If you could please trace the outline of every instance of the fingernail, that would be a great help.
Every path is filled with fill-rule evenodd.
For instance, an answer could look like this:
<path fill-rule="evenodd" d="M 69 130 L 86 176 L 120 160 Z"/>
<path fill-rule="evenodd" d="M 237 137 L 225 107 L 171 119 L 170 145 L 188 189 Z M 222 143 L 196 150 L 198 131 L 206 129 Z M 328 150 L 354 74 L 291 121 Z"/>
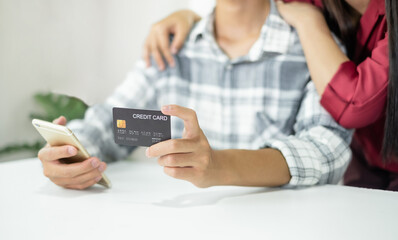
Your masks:
<path fill-rule="evenodd" d="M 101 173 L 104 172 L 105 168 L 105 164 L 101 164 L 98 168 L 98 169 Z"/>
<path fill-rule="evenodd" d="M 169 105 L 165 105 L 163 106 L 162 107 L 162 111 L 170 111 L 171 110 L 171 106 Z"/>
<path fill-rule="evenodd" d="M 77 152 L 76 148 L 70 146 L 69 148 L 68 146 L 68 153 L 72 156 L 76 155 L 77 153 Z"/>
<path fill-rule="evenodd" d="M 103 178 L 100 176 L 99 176 L 95 178 L 95 181 L 98 182 Z"/>
<path fill-rule="evenodd" d="M 177 53 L 177 49 L 174 47 L 172 47 L 171 50 L 172 54 L 176 54 Z"/>
<path fill-rule="evenodd" d="M 93 159 L 91 162 L 91 164 L 93 168 L 97 168 L 98 167 L 100 163 L 98 159 Z"/>
<path fill-rule="evenodd" d="M 150 157 L 149 154 L 149 148 L 146 148 L 145 154 L 147 158 L 148 157 L 149 158 Z"/>

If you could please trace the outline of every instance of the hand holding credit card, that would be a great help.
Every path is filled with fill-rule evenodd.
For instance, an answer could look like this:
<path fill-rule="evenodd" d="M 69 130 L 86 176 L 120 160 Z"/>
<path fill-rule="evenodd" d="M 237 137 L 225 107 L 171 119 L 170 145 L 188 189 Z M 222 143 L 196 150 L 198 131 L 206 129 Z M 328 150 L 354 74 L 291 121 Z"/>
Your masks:
<path fill-rule="evenodd" d="M 130 146 L 148 146 L 146 152 L 146 156 L 150 158 L 154 157 L 158 158 L 158 164 L 163 167 L 166 174 L 172 177 L 189 181 L 199 187 L 208 187 L 220 183 L 220 172 L 224 171 L 220 164 L 217 164 L 217 159 L 212 157 L 215 155 L 205 135 L 199 125 L 195 110 L 175 105 L 167 105 L 162 107 L 162 111 L 143 110 L 137 109 L 117 108 L 113 108 L 113 119 L 115 138 L 115 143 Z M 170 129 L 170 116 L 177 117 L 184 121 L 184 130 L 180 139 L 170 139 L 171 134 Z"/>
<path fill-rule="evenodd" d="M 181 138 L 164 141 L 158 143 L 151 146 L 146 149 L 146 156 L 150 158 L 154 157 L 158 158 L 158 164 L 163 167 L 166 174 L 172 177 L 189 181 L 199 187 L 208 187 L 217 184 L 225 184 L 224 179 L 219 177 L 225 172 L 224 164 L 220 164 L 219 157 L 212 149 L 204 133 L 200 127 L 197 115 L 195 110 L 176 105 L 166 105 L 162 107 L 162 113 L 168 116 L 174 116 L 184 121 L 184 129 Z"/>
<path fill-rule="evenodd" d="M 170 116 L 164 114 L 160 111 L 138 109 L 120 108 L 115 107 L 113 110 L 114 139 L 117 144 L 131 146 L 146 146 L 148 147 L 159 142 L 170 139 L 171 135 Z"/>

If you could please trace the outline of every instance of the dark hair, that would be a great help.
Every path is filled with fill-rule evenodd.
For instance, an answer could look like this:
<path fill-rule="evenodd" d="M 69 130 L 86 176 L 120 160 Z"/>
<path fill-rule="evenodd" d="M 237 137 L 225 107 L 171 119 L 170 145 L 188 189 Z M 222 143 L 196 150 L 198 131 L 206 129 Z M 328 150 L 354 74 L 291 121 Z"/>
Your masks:
<path fill-rule="evenodd" d="M 385 129 L 383 145 L 383 156 L 385 161 L 392 160 L 390 157 L 398 157 L 398 60 L 397 56 L 398 50 L 398 7 L 397 0 L 386 0 L 386 10 L 388 27 L 389 43 L 389 81 L 388 88 L 387 107 Z M 398 159 L 395 159 L 396 163 Z"/>
<path fill-rule="evenodd" d="M 336 36 L 340 38 L 346 48 L 348 57 L 351 58 L 353 57 L 355 48 L 357 31 L 361 15 L 344 0 L 323 0 L 324 11 L 323 10 L 325 18 L 330 29 Z"/>
<path fill-rule="evenodd" d="M 397 0 L 386 0 L 386 10 L 388 27 L 389 45 L 389 78 L 387 104 L 385 128 L 384 132 L 383 147 L 382 153 L 385 162 L 392 161 L 394 157 L 397 157 L 394 161 L 398 162 L 398 56 L 398 7 Z M 344 0 L 323 0 L 324 10 L 324 14 L 329 27 L 342 41 L 346 48 L 348 57 L 352 59 L 354 53 L 356 41 L 356 37 L 359 20 L 361 15 Z"/>

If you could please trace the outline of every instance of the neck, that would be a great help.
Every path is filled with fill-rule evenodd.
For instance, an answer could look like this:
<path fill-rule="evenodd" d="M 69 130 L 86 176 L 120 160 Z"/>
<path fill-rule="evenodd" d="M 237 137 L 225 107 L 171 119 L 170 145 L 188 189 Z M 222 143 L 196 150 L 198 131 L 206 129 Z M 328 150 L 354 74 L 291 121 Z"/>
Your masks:
<path fill-rule="evenodd" d="M 238 0 L 218 0 L 217 5 L 215 11 L 215 33 L 216 37 L 225 37 L 230 39 L 234 39 L 241 38 L 245 36 L 249 36 L 260 33 L 263 24 L 269 12 L 265 10 L 269 8 L 270 0 L 244 0 L 246 1 Z"/>
<path fill-rule="evenodd" d="M 347 3 L 362 15 L 366 12 L 367 9 L 370 2 L 370 0 L 346 0 Z"/>

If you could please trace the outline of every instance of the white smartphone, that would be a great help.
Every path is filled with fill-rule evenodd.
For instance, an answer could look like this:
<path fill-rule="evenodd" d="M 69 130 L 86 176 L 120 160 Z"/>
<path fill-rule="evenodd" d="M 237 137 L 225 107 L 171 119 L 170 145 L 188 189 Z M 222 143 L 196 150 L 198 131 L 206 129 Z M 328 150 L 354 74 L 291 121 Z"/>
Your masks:
<path fill-rule="evenodd" d="M 66 163 L 80 162 L 90 157 L 88 153 L 80 142 L 70 129 L 65 126 L 60 125 L 45 121 L 37 119 L 33 119 L 32 122 L 33 125 L 44 139 L 45 139 L 50 146 L 72 145 L 72 146 L 76 147 L 78 151 L 76 155 L 72 157 L 64 159 L 61 159 L 61 162 Z M 112 187 L 111 186 L 111 182 L 103 172 L 102 179 L 97 183 L 108 188 Z"/>

